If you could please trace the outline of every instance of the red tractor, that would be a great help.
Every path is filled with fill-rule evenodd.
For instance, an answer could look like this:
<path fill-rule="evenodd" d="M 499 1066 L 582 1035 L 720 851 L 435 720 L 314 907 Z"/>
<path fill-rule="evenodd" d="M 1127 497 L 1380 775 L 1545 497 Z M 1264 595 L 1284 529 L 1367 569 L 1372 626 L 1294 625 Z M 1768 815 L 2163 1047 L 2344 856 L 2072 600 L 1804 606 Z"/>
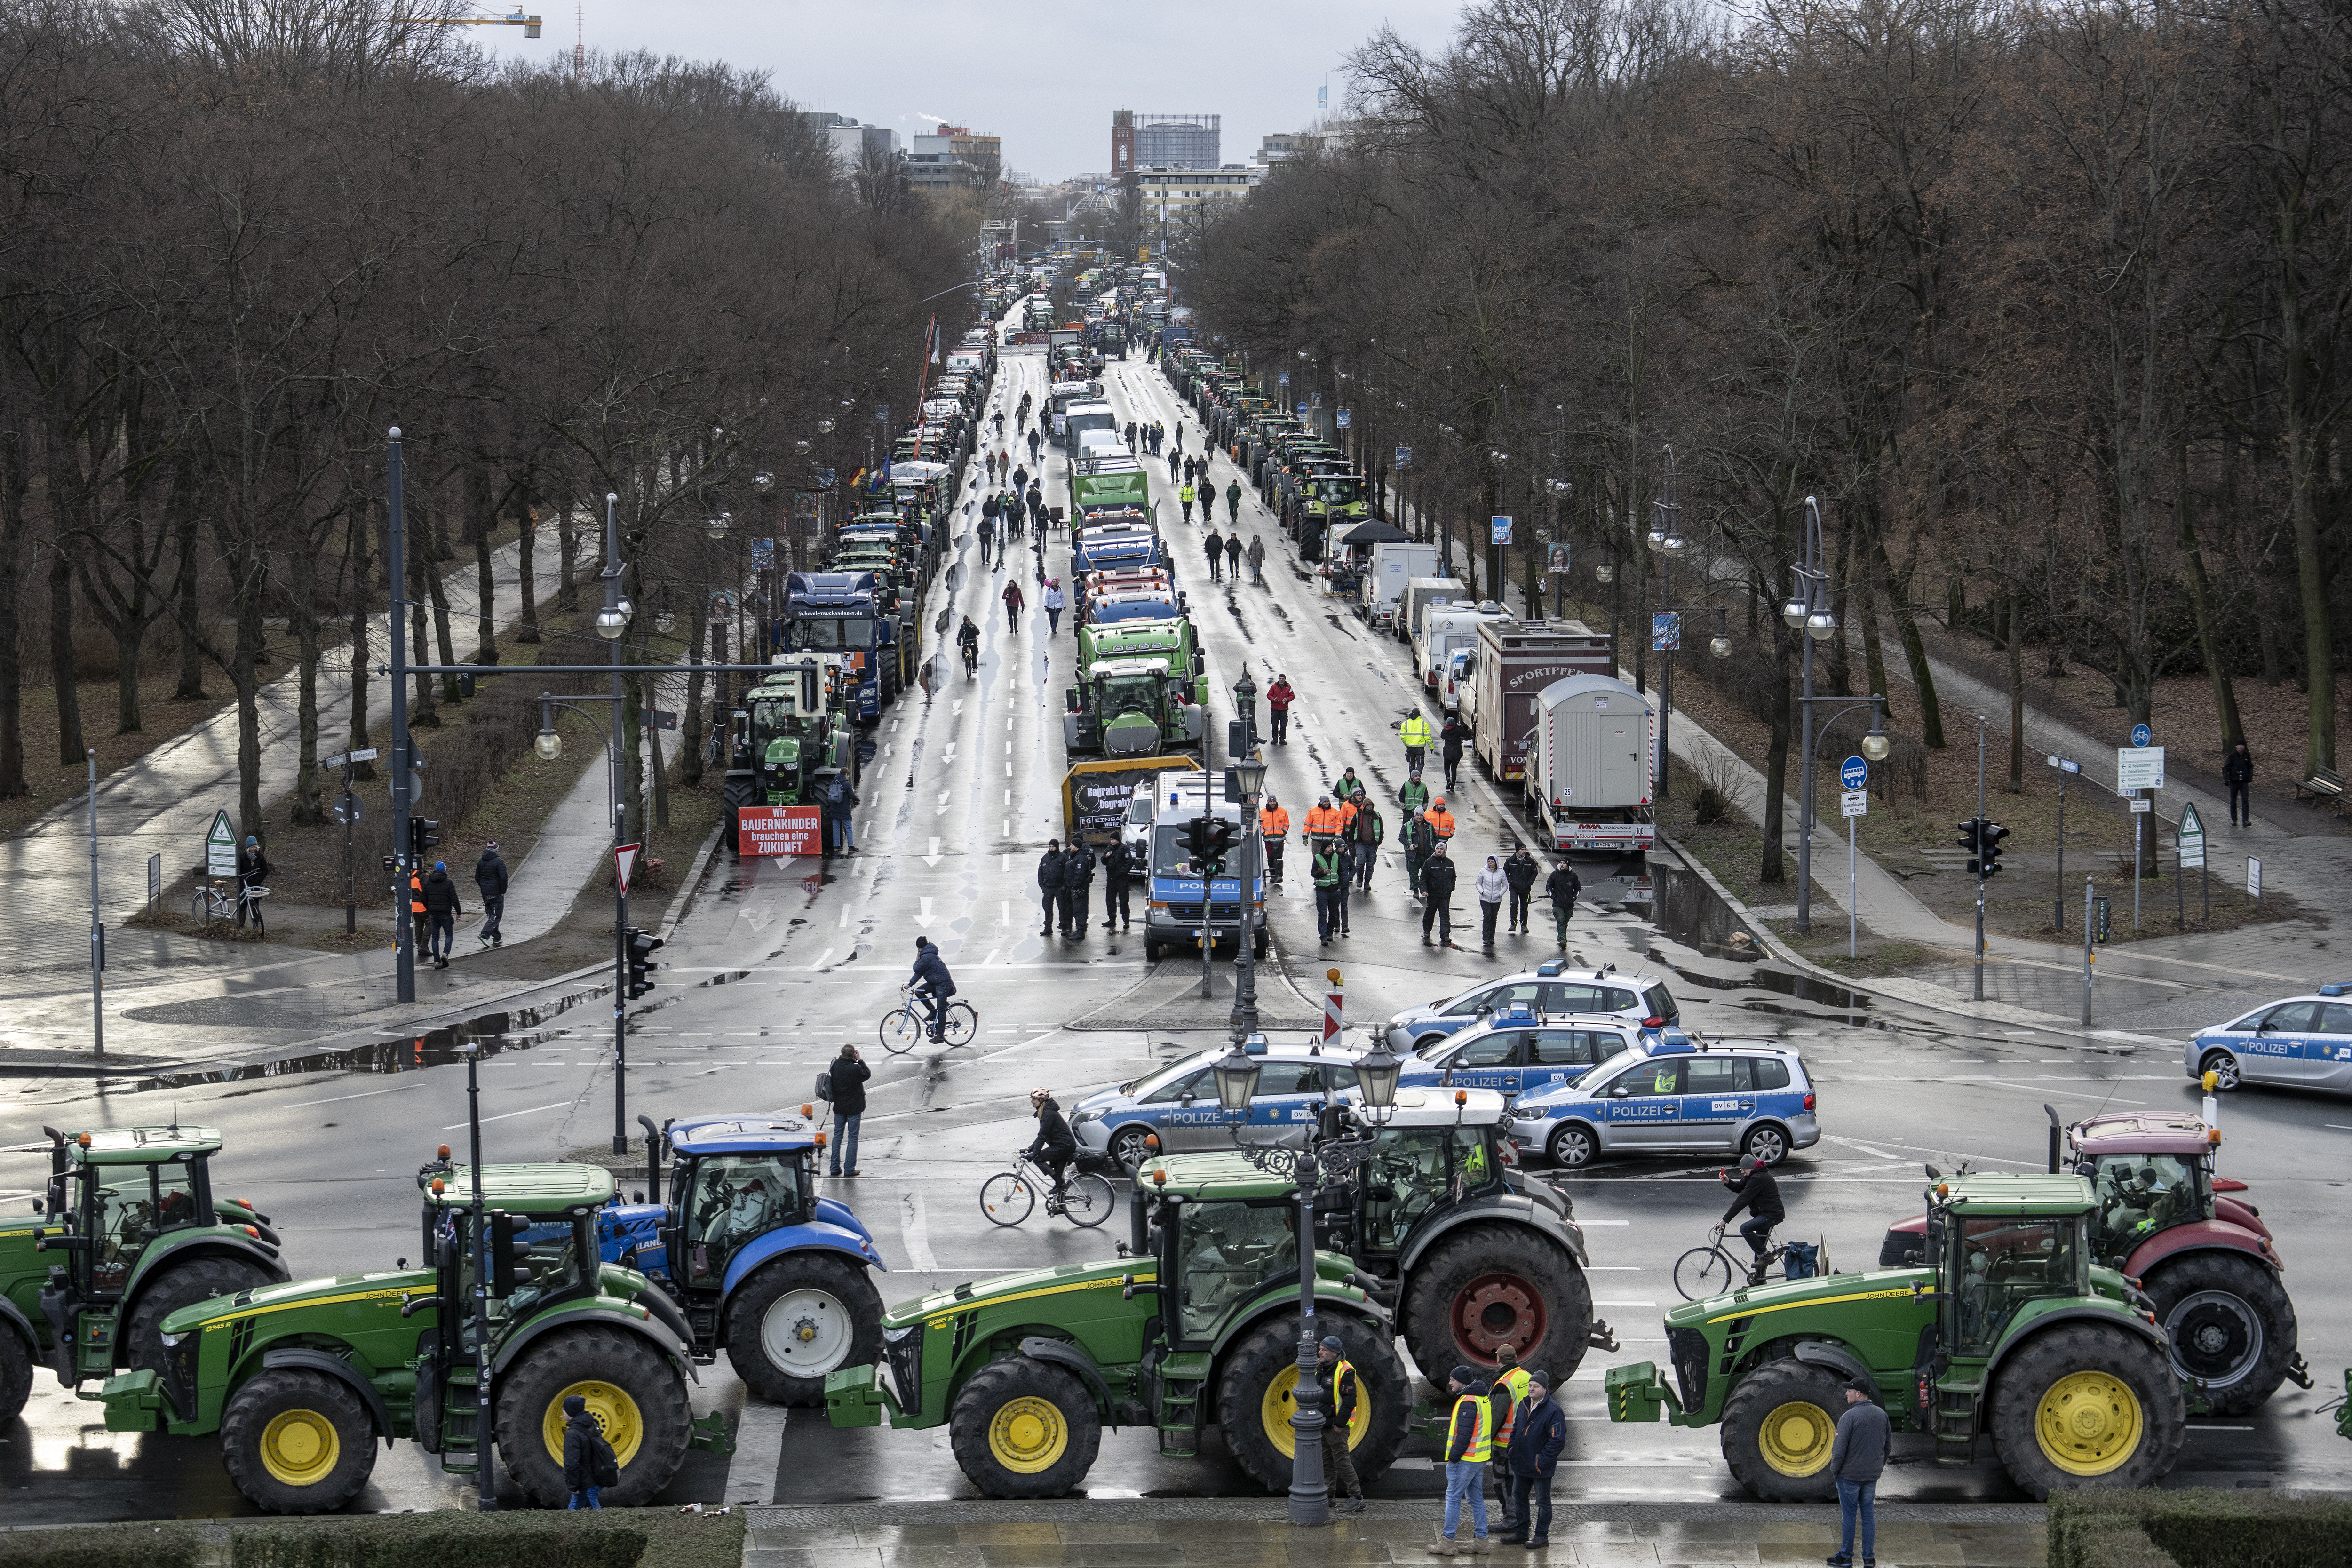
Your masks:
<path fill-rule="evenodd" d="M 2283 1279 L 2284 1261 L 2256 1206 L 2240 1198 L 2247 1184 L 2211 1173 L 2220 1131 L 2204 1119 L 2182 1113 L 2113 1113 L 2063 1128 L 2055 1110 L 2044 1106 L 2050 1117 L 2049 1170 L 2070 1170 L 2092 1179 L 2100 1204 L 2091 1218 L 2092 1256 L 2119 1270 L 2153 1300 L 2159 1322 L 2171 1338 L 2175 1368 L 2201 1393 L 2212 1415 L 2243 1415 L 2260 1406 L 2287 1379 L 2308 1390 L 2313 1383 L 2298 1352 L 2296 1318 Z M 1924 1215 L 1891 1226 L 1882 1247 L 1881 1267 L 1898 1267 L 1924 1246 Z"/>

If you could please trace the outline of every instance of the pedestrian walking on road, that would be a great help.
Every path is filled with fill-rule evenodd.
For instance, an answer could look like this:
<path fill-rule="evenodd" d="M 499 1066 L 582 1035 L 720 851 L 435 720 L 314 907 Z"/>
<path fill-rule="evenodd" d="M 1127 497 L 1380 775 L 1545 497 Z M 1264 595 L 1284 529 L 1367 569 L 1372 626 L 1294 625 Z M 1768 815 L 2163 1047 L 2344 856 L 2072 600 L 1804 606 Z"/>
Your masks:
<path fill-rule="evenodd" d="M 1332 1512 L 1355 1514 L 1364 1508 L 1364 1491 L 1353 1464 L 1349 1446 L 1352 1420 L 1360 1399 L 1370 1396 L 1361 1386 L 1361 1375 L 1346 1357 L 1344 1343 L 1337 1335 L 1326 1335 L 1318 1345 L 1318 1369 L 1326 1384 L 1326 1417 L 1322 1434 L 1325 1474 L 1329 1483 Z"/>
<path fill-rule="evenodd" d="M 1287 679 L 1286 674 L 1277 674 L 1276 681 L 1268 688 L 1265 695 L 1270 712 L 1271 727 L 1270 742 L 1277 745 L 1286 744 L 1290 706 L 1296 700 L 1297 693 Z"/>
<path fill-rule="evenodd" d="M 1060 840 L 1052 838 L 1038 865 L 1036 876 L 1043 910 L 1043 927 L 1041 936 L 1050 938 L 1055 934 L 1064 900 L 1064 869 Z"/>
<path fill-rule="evenodd" d="M 1441 844 L 1450 841 L 1456 830 L 1455 818 L 1447 808 L 1445 797 L 1434 797 L 1423 817 L 1433 831 Z"/>
<path fill-rule="evenodd" d="M 1139 867 L 1134 852 L 1123 839 L 1116 839 L 1103 857 L 1106 894 L 1106 918 L 1103 930 L 1131 928 L 1130 884 L 1138 876 Z"/>
<path fill-rule="evenodd" d="M 585 1395 L 574 1394 L 566 1395 L 562 1402 L 565 1422 L 563 1443 L 563 1469 L 570 1494 L 566 1510 L 601 1510 L 600 1491 L 605 1487 L 620 1484 L 618 1459 L 597 1417 L 587 1411 Z"/>
<path fill-rule="evenodd" d="M 1223 581 L 1223 542 L 1212 523 L 1204 546 L 1208 563 L 1213 581 Z"/>
<path fill-rule="evenodd" d="M 494 948 L 502 944 L 500 927 L 504 899 L 509 880 L 508 869 L 500 855 L 498 841 L 490 840 L 486 844 L 475 868 L 474 876 L 482 902 L 484 918 L 478 931 L 478 941 Z"/>
<path fill-rule="evenodd" d="M 976 531 L 981 563 L 984 567 L 990 565 L 995 539 L 996 497 L 992 494 L 984 504 Z"/>
<path fill-rule="evenodd" d="M 1183 520 L 1187 522 L 1192 521 L 1192 512 L 1195 499 L 1195 489 L 1189 480 L 1181 487 L 1179 493 L 1180 504 Z"/>
<path fill-rule="evenodd" d="M 1399 793 L 1399 802 L 1402 814 L 1407 817 L 1426 808 L 1431 801 L 1431 792 L 1422 781 L 1419 773 L 1415 772 L 1410 775 Z"/>
<path fill-rule="evenodd" d="M 1059 616 L 1066 606 L 1066 599 L 1057 578 L 1049 579 L 1042 599 L 1042 605 L 1049 619 L 1049 636 L 1057 635 Z"/>
<path fill-rule="evenodd" d="M 1874 1568 L 1874 1492 L 1891 1451 L 1891 1424 L 1885 1409 L 1876 1403 L 1878 1392 L 1873 1380 L 1858 1376 L 1847 1384 L 1843 1391 L 1847 1407 L 1836 1423 L 1830 1468 L 1840 1502 L 1842 1539 L 1838 1552 L 1827 1560 L 1832 1568 L 1853 1568 L 1857 1519 L 1861 1527 L 1862 1560 L 1866 1568 Z"/>
<path fill-rule="evenodd" d="M 1370 876 L 1377 863 L 1379 848 L 1385 837 L 1385 824 L 1367 793 L 1360 787 L 1354 795 L 1355 815 L 1350 822 L 1349 830 L 1354 851 L 1354 871 L 1356 887 L 1369 892 Z"/>
<path fill-rule="evenodd" d="M 826 1071 L 833 1123 L 832 1136 L 828 1142 L 829 1176 L 845 1176 L 856 1177 L 860 1123 L 866 1101 L 866 1085 L 872 1073 L 854 1045 L 845 1043 Z"/>
<path fill-rule="evenodd" d="M 1025 597 L 1016 578 L 1008 582 L 1002 596 L 1007 613 L 1009 630 L 1017 636 L 1025 608 Z"/>
<path fill-rule="evenodd" d="M 1013 477 L 1013 489 L 1016 491 L 1024 491 L 1029 482 L 1029 473 L 1025 467 L 1014 469 Z"/>
<path fill-rule="evenodd" d="M 1097 864 L 1091 848 L 1081 841 L 1073 841 L 1064 854 L 1063 874 L 1064 894 L 1064 935 L 1068 940 L 1085 941 L 1090 917 L 1091 889 Z"/>
<path fill-rule="evenodd" d="M 1312 869 L 1319 942 L 1328 944 L 1339 931 L 1342 904 L 1343 854 L 1336 837 L 1317 835 L 1310 839 Z"/>
<path fill-rule="evenodd" d="M 1503 1538 L 1508 1543 L 1522 1545 L 1531 1551 L 1546 1549 L 1553 1510 L 1551 1489 L 1555 1469 L 1565 1446 L 1566 1424 L 1563 1410 L 1551 1396 L 1549 1374 L 1540 1369 L 1528 1372 L 1526 1390 L 1513 1415 L 1507 1458 L 1513 1489 L 1510 1502 L 1516 1533 Z"/>
<path fill-rule="evenodd" d="M 1480 1556 L 1491 1552 L 1483 1486 L 1493 1447 L 1493 1415 L 1487 1382 L 1468 1365 L 1453 1368 L 1447 1384 L 1454 1402 L 1444 1452 L 1445 1484 L 1442 1534 L 1430 1547 L 1434 1555 L 1455 1556 L 1465 1552 L 1455 1542 L 1465 1500 L 1472 1515 L 1474 1542 L 1467 1550 Z"/>
<path fill-rule="evenodd" d="M 1400 841 L 1404 856 L 1410 892 L 1416 900 L 1423 897 L 1423 871 L 1438 841 L 1422 809 L 1415 808 L 1406 814 L 1400 828 Z"/>
<path fill-rule="evenodd" d="M 1031 524 L 1040 541 L 1041 554 L 1045 529 L 1045 505 L 1041 489 L 1034 480 L 1026 495 Z"/>
<path fill-rule="evenodd" d="M 1451 901 L 1456 886 L 1456 868 L 1449 858 L 1445 844 L 1442 840 L 1434 845 L 1429 858 L 1421 868 L 1421 882 L 1424 902 L 1423 925 L 1423 943 L 1429 944 L 1433 921 L 1436 923 L 1440 945 L 1454 947 L 1451 938 Z"/>
<path fill-rule="evenodd" d="M 1580 881 L 1569 861 L 1563 858 L 1547 880 L 1546 889 L 1556 924 L 1559 950 L 1566 951 L 1569 927 L 1580 889 Z"/>
<path fill-rule="evenodd" d="M 828 854 L 856 854 L 853 811 L 859 799 L 846 774 L 838 770 L 821 770 L 818 794 L 827 834 Z"/>
<path fill-rule="evenodd" d="M 1224 549 L 1228 572 L 1234 581 L 1238 583 L 1243 550 L 1243 545 L 1236 531 L 1225 536 Z"/>
<path fill-rule="evenodd" d="M 1427 718 L 1417 710 L 1408 715 L 1399 726 L 1400 738 L 1404 749 L 1408 773 L 1418 778 L 1423 767 L 1426 751 L 1433 742 L 1434 732 Z"/>
<path fill-rule="evenodd" d="M 2227 787 L 2231 826 L 2252 826 L 2250 788 L 2253 774 L 2253 766 L 2246 742 L 2242 738 L 2232 746 L 2224 762 L 2222 776 Z"/>
<path fill-rule="evenodd" d="M 1532 890 L 1540 866 L 1523 844 L 1517 844 L 1513 853 L 1502 865 L 1509 888 L 1508 931 L 1522 934 L 1527 933 Z"/>
<path fill-rule="evenodd" d="M 1508 890 L 1508 880 L 1501 869 L 1498 858 L 1490 854 L 1475 879 L 1475 890 L 1481 906 L 1482 944 L 1485 950 L 1491 952 L 1495 945 L 1497 921 Z"/>
<path fill-rule="evenodd" d="M 1243 492 L 1237 479 L 1229 482 L 1224 493 L 1228 508 L 1229 523 L 1237 523 L 1239 508 Z M 1253 554 L 1252 563 L 1254 570 L 1263 560 L 1263 552 L 1261 548 Z"/>
<path fill-rule="evenodd" d="M 423 898 L 429 929 L 428 953 L 436 968 L 446 967 L 453 944 L 455 921 L 463 913 L 456 882 L 447 875 L 446 862 L 436 861 L 423 881 Z"/>
<path fill-rule="evenodd" d="M 1181 469 L 1181 459 L 1180 452 L 1171 451 L 1168 456 L 1168 464 L 1170 470 L 1171 483 L 1178 481 Z"/>
<path fill-rule="evenodd" d="M 1290 826 L 1290 816 L 1270 791 L 1259 814 L 1259 823 L 1269 880 L 1276 887 L 1281 886 L 1286 837 Z"/>
<path fill-rule="evenodd" d="M 1458 790 L 1458 775 L 1465 747 L 1469 738 L 1469 732 L 1457 715 L 1449 715 L 1440 737 L 1444 772 L 1444 782 L 1450 794 Z"/>
<path fill-rule="evenodd" d="M 240 889 L 236 913 L 236 926 L 244 928 L 249 910 L 257 932 L 267 935 L 259 899 L 267 890 L 269 864 L 256 836 L 247 835 L 238 858 L 238 879 Z"/>
<path fill-rule="evenodd" d="M 1264 567 L 1266 552 L 1261 539 L 1254 534 L 1246 552 L 1253 576 L 1253 584 L 1261 586 L 1265 584 Z M 1235 486 L 1233 489 L 1237 492 L 1239 487 Z"/>

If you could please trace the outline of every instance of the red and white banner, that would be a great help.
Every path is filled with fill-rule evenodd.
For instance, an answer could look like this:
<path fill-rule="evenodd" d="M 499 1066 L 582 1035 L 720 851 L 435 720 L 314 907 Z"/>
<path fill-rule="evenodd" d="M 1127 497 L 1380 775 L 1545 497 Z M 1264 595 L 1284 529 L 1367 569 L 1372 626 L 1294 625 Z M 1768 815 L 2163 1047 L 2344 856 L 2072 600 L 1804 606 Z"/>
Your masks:
<path fill-rule="evenodd" d="M 742 857 L 789 857 L 819 855 L 822 851 L 821 807 L 814 805 L 797 806 L 739 806 L 739 855 Z"/>

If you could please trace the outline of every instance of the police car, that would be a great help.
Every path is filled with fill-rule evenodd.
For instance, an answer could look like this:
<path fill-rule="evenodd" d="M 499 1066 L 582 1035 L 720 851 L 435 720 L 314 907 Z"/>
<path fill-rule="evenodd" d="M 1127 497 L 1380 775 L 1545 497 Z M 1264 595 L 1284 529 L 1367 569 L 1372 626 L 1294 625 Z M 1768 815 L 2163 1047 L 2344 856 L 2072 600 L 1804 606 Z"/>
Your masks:
<path fill-rule="evenodd" d="M 1160 1153 L 1232 1149 L 1231 1129 L 1241 1126 L 1256 1141 L 1264 1141 L 1272 1128 L 1312 1125 L 1327 1096 L 1342 1096 L 1358 1089 L 1357 1051 L 1267 1046 L 1262 1036 L 1253 1036 L 1244 1047 L 1262 1067 L 1247 1121 L 1226 1118 L 1211 1067 L 1225 1054 L 1226 1047 L 1202 1050 L 1150 1074 L 1081 1099 L 1068 1118 L 1084 1160 L 1108 1159 L 1130 1171 L 1151 1154 L 1144 1139 L 1157 1133 Z"/>
<path fill-rule="evenodd" d="M 1407 1058 L 1399 1080 L 1402 1086 L 1475 1087 L 1497 1090 L 1507 1099 L 1534 1089 L 1577 1082 L 1596 1066 L 1640 1047 L 1644 1031 L 1637 1021 L 1596 1017 L 1548 1018 L 1525 1003 L 1513 1003 L 1499 1013 Z M 1679 1031 L 1667 1031 L 1667 1039 L 1681 1038 Z"/>
<path fill-rule="evenodd" d="M 1595 1068 L 1576 1082 L 1523 1092 L 1513 1104 L 1510 1140 L 1521 1151 L 1545 1153 L 1567 1169 L 1583 1168 L 1603 1153 L 1695 1152 L 1752 1155 L 1776 1165 L 1792 1150 L 1811 1147 L 1820 1139 L 1814 1090 L 1798 1053 L 1758 1042 L 1712 1043 L 1671 1033 L 1645 1037 L 1645 1043 Z"/>
<path fill-rule="evenodd" d="M 2352 982 L 2325 984 L 2314 993 L 2269 1003 L 2223 1026 L 2200 1031 L 2187 1045 L 2184 1060 L 2187 1076 L 2195 1079 L 2214 1072 L 2221 1089 L 2232 1089 L 2245 1083 L 2352 1091 Z"/>
<path fill-rule="evenodd" d="M 1504 979 L 1486 981 L 1454 995 L 1393 1015 L 1384 1027 L 1390 1048 L 1401 1056 L 1420 1051 L 1517 1003 L 1547 1017 L 1604 1016 L 1633 1021 L 1654 1029 L 1675 1026 L 1681 1020 L 1675 1002 L 1664 983 L 1634 975 L 1620 974 L 1612 964 L 1597 970 L 1571 969 L 1565 962 L 1556 960 Z"/>

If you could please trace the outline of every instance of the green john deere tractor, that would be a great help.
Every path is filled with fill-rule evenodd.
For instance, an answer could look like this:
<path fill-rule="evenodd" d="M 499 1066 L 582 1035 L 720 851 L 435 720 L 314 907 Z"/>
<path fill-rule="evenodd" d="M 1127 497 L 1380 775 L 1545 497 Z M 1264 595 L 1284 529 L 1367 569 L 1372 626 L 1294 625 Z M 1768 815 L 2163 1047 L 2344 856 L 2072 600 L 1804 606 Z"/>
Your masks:
<path fill-rule="evenodd" d="M 621 1482 L 603 1493 L 608 1505 L 640 1505 L 668 1483 L 690 1448 L 732 1451 L 722 1417 L 693 1418 L 688 1398 L 691 1338 L 676 1306 L 641 1273 L 599 1261 L 596 1212 L 615 1195 L 609 1171 L 570 1163 L 482 1166 L 452 1166 L 446 1148 L 419 1173 L 425 1266 L 245 1289 L 179 1310 L 161 1323 L 163 1366 L 116 1375 L 104 1387 L 108 1429 L 220 1436 L 224 1463 L 240 1492 L 269 1512 L 312 1513 L 342 1507 L 368 1483 L 377 1443 L 410 1437 L 454 1473 L 478 1473 L 490 1439 L 522 1490 L 541 1506 L 559 1506 L 570 1493 L 562 1469 L 565 1397 L 582 1394 L 619 1458 Z M 474 1293 L 478 1258 L 488 1257 L 488 1289 L 478 1317 Z"/>
<path fill-rule="evenodd" d="M 1964 1175 L 1944 1181 L 1933 1166 L 1921 1264 L 1750 1288 L 1676 1307 L 1664 1321 L 1676 1388 L 1650 1363 L 1611 1369 L 1605 1381 L 1612 1421 L 1654 1421 L 1663 1408 L 1675 1426 L 1720 1426 L 1720 1447 L 1736 1479 L 1766 1500 L 1825 1500 L 1835 1495 L 1828 1467 L 1844 1384 L 1859 1376 L 1874 1384 L 1896 1429 L 1933 1436 L 1937 1459 L 1967 1463 L 1986 1434 L 2015 1484 L 2038 1500 L 2059 1489 L 2147 1486 L 2170 1471 L 2184 1438 L 2186 1411 L 2183 1387 L 2149 1300 L 2116 1272 L 2094 1263 L 2088 1230 L 2098 1205 L 2089 1181 L 2078 1175 Z"/>
<path fill-rule="evenodd" d="M 268 1222 L 245 1201 L 214 1196 L 209 1163 L 222 1141 L 211 1129 L 172 1126 L 106 1130 L 67 1136 L 48 1128 L 50 1171 L 37 1216 L 0 1228 L 0 1424 L 16 1417 L 27 1401 L 36 1363 L 47 1362 L 68 1389 L 123 1368 L 159 1368 L 163 1359 L 161 1324 L 190 1302 L 283 1281 L 289 1277 Z"/>

